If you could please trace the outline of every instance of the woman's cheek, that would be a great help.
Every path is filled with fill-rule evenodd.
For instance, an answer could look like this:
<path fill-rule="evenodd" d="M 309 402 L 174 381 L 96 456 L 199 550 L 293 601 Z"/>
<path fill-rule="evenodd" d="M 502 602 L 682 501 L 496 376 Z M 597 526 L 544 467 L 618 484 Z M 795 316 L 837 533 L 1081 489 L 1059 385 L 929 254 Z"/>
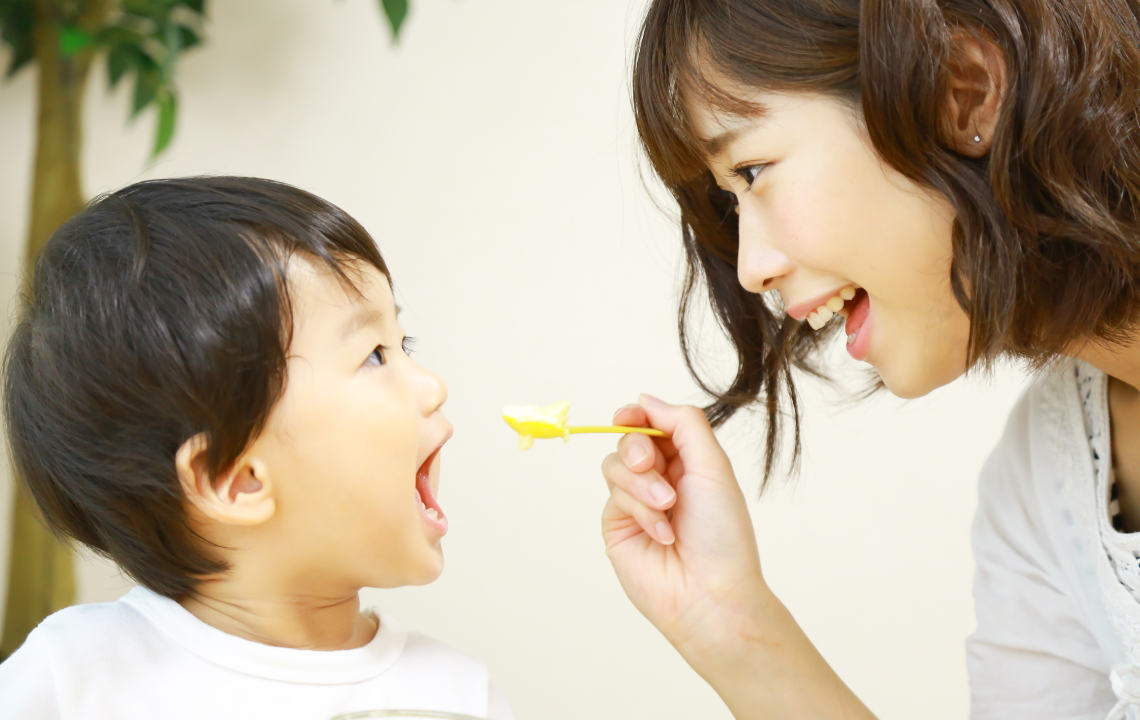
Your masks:
<path fill-rule="evenodd" d="M 825 245 L 818 240 L 822 236 L 819 220 L 812 217 L 810 204 L 790 193 L 786 193 L 783 197 L 775 196 L 773 205 L 771 234 L 774 240 L 773 244 L 783 251 L 793 262 L 815 270 L 820 270 L 827 267 Z"/>

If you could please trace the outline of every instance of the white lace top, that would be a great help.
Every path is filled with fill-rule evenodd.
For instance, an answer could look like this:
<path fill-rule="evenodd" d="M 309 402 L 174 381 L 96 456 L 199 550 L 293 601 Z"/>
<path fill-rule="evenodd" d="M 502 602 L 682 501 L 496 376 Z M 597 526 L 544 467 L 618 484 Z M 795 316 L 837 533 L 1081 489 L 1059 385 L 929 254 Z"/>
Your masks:
<path fill-rule="evenodd" d="M 1034 382 L 1013 409 L 1004 436 L 982 470 L 973 539 L 977 567 L 974 590 L 979 628 L 967 641 L 967 661 L 971 685 L 971 717 L 975 720 L 1018 718 L 1081 720 L 1137 720 L 1140 698 L 1140 534 L 1124 534 L 1112 527 L 1112 465 L 1106 377 L 1092 367 L 1068 360 Z"/>
<path fill-rule="evenodd" d="M 1119 505 L 1116 499 L 1116 489 L 1111 447 L 1111 425 L 1108 404 L 1108 377 L 1103 373 L 1084 362 L 1073 363 L 1079 389 L 1085 425 L 1093 460 L 1097 497 L 1105 501 L 1105 511 L 1100 515 L 1098 524 L 1103 544 L 1106 549 L 1118 580 L 1140 603 L 1140 538 L 1140 533 L 1122 533 L 1119 528 Z"/>

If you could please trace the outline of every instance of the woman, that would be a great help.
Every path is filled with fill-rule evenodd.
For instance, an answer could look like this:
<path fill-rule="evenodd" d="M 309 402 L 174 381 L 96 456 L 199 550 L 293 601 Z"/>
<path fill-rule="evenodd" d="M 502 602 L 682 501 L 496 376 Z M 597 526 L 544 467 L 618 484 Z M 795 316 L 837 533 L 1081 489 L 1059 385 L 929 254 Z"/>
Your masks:
<path fill-rule="evenodd" d="M 671 442 L 627 435 L 602 467 L 612 492 L 602 519 L 608 554 L 629 597 L 718 692 L 738 718 L 873 717 L 830 668 L 764 581 L 744 497 L 711 428 L 750 402 L 764 401 L 768 418 L 767 471 L 772 472 L 783 405 L 796 409 L 792 369 L 812 370 L 813 352 L 843 328 L 849 354 L 874 366 L 889 392 L 918 397 L 1002 355 L 1023 359 L 1041 371 L 1010 417 L 1006 432 L 983 472 L 974 536 L 978 630 L 967 642 L 973 718 L 1123 718 L 1140 706 L 1140 326 L 1140 7 L 1123 0 L 653 0 L 642 29 L 633 79 L 638 128 L 650 161 L 679 204 L 689 273 L 681 313 L 701 283 L 738 354 L 739 373 L 706 414 L 646 397 L 616 413 L 617 424 L 648 424 L 672 434 Z"/>

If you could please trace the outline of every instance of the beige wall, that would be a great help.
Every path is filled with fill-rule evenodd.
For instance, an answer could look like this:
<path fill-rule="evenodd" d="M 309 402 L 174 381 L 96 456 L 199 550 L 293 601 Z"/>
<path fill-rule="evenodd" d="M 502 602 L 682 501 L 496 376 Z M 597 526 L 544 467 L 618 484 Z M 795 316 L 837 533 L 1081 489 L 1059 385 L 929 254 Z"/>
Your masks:
<path fill-rule="evenodd" d="M 722 704 L 625 600 L 604 556 L 597 526 L 606 491 L 597 468 L 613 439 L 581 436 L 568 445 L 545 443 L 522 455 L 498 414 L 501 405 L 571 399 L 576 420 L 600 422 L 643 389 L 673 400 L 698 400 L 678 355 L 673 316 L 678 263 L 678 235 L 640 185 L 626 87 L 629 50 L 643 4 L 640 0 L 418 0 L 400 47 L 390 48 L 374 0 L 214 0 L 208 47 L 189 56 L 181 67 L 181 122 L 172 148 L 155 164 L 147 160 L 152 118 L 126 124 L 128 91 L 107 94 L 101 74 L 90 93 L 85 156 L 87 191 L 98 193 L 142 178 L 199 173 L 249 173 L 297 183 L 347 208 L 373 232 L 392 268 L 409 333 L 420 338 L 419 360 L 449 381 L 456 435 L 445 454 L 441 499 L 452 521 L 444 576 L 431 586 L 365 594 L 404 621 L 487 660 L 524 719 L 728 718 Z M 972 627 L 968 533 L 978 469 L 998 434 L 1020 381 L 1006 371 L 991 383 L 961 383 L 908 405 L 883 396 L 856 408 L 841 408 L 810 389 L 804 470 L 796 483 L 752 505 L 770 581 L 845 679 L 883 717 L 961 718 L 968 708 L 962 640 Z M 27 212 L 34 76 L 27 72 L 0 86 L 0 290 L 10 310 Z M 746 418 L 723 432 L 742 480 L 754 498 L 760 437 Z M 88 561 L 82 569 L 82 600 L 114 598 L 125 586 L 110 567 Z M 850 363 L 836 347 L 837 365 Z"/>

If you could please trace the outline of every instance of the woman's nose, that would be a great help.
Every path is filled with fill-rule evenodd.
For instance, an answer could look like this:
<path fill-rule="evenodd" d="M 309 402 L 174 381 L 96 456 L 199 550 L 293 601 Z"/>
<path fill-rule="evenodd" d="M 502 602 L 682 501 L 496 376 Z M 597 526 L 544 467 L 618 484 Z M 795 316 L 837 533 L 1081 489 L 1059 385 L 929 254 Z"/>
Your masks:
<path fill-rule="evenodd" d="M 772 243 L 768 234 L 763 214 L 755 208 L 742 203 L 738 229 L 738 256 L 737 260 L 738 280 L 741 286 L 749 292 L 760 293 L 779 288 L 781 279 L 792 272 L 793 266 L 788 257 Z"/>
<path fill-rule="evenodd" d="M 791 272 L 792 264 L 784 253 L 774 248 L 748 243 L 741 237 L 738 253 L 738 279 L 742 287 L 750 292 L 761 293 L 778 288 L 780 279 Z"/>

